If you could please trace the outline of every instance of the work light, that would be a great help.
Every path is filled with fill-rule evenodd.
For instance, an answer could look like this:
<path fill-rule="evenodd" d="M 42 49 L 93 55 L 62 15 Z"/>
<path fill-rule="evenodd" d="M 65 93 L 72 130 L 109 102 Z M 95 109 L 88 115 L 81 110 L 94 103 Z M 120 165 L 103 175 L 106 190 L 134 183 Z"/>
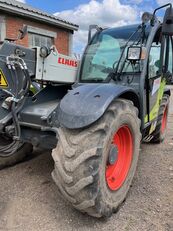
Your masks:
<path fill-rule="evenodd" d="M 127 53 L 127 59 L 133 61 L 135 61 L 140 60 L 141 56 L 141 51 L 142 51 L 141 47 L 129 47 Z"/>
<path fill-rule="evenodd" d="M 40 49 L 40 55 L 42 58 L 46 58 L 48 55 L 49 57 L 49 55 L 51 52 L 49 48 L 45 46 L 42 46 Z"/>

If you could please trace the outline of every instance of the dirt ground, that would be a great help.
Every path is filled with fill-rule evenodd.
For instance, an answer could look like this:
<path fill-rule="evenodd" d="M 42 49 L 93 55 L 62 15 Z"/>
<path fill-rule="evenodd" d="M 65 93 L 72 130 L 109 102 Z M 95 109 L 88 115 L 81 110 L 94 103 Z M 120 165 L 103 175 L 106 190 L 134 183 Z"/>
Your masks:
<path fill-rule="evenodd" d="M 157 145 L 142 144 L 138 168 L 131 189 L 125 202 L 118 213 L 114 214 L 110 219 L 106 220 L 102 219 L 98 220 L 82 214 L 70 207 L 67 201 L 64 201 L 59 194 L 55 185 L 52 180 L 50 175 L 53 168 L 53 162 L 50 153 L 46 153 L 36 152 L 32 154 L 31 158 L 15 166 L 1 171 L 0 174 L 0 230 L 29 231 L 73 231 L 77 230 L 86 231 L 92 230 L 128 231 L 173 231 L 173 105 L 173 96 L 170 113 L 167 137 L 164 143 Z"/>

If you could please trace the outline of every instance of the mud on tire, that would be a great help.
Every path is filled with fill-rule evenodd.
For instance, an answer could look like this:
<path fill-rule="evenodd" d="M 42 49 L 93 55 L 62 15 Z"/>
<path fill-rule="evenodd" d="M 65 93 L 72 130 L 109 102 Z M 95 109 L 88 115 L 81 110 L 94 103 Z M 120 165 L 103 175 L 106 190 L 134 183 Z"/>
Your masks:
<path fill-rule="evenodd" d="M 140 129 L 140 121 L 138 117 L 138 109 L 134 107 L 132 102 L 124 99 L 116 99 L 109 107 L 101 119 L 100 119 L 92 125 L 84 129 L 72 130 L 61 128 L 59 130 L 59 141 L 56 148 L 53 150 L 52 155 L 55 162 L 55 168 L 52 174 L 52 176 L 60 191 L 64 198 L 68 200 L 75 208 L 82 212 L 88 213 L 90 215 L 96 217 L 109 217 L 121 204 L 124 200 L 131 184 L 136 169 L 138 158 L 141 138 Z M 133 156 L 128 174 L 123 184 L 119 189 L 114 191 L 109 188 L 105 178 L 106 167 L 108 159 L 108 155 L 113 135 L 122 125 L 127 125 L 131 132 L 133 139 Z"/>

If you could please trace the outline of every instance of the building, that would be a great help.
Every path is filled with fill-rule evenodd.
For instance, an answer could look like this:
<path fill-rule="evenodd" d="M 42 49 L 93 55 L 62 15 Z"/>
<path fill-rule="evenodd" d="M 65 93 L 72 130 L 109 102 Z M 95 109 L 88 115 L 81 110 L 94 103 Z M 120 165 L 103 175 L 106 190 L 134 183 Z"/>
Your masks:
<path fill-rule="evenodd" d="M 74 31 L 78 30 L 78 25 L 68 22 L 62 19 L 41 11 L 30 6 L 19 2 L 14 0 L 0 0 L 0 40 L 2 41 L 6 38 L 11 38 L 9 39 L 17 38 L 19 30 L 25 25 L 29 26 L 28 27 L 28 33 L 26 37 L 22 40 L 18 41 L 18 43 L 27 47 L 40 46 L 44 45 L 47 46 L 55 45 L 58 51 L 63 54 L 68 55 L 72 53 L 72 47 L 73 39 L 72 41 Z"/>

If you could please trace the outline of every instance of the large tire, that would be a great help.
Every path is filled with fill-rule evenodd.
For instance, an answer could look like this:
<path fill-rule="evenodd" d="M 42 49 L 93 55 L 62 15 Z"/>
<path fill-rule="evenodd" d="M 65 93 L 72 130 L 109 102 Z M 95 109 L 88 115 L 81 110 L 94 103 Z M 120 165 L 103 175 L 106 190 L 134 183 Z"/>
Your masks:
<path fill-rule="evenodd" d="M 125 199 L 135 173 L 138 159 L 141 138 L 140 129 L 140 121 L 138 117 L 138 109 L 134 107 L 132 102 L 124 99 L 118 99 L 111 104 L 101 119 L 100 119 L 88 128 L 77 130 L 71 130 L 63 128 L 59 128 L 59 141 L 56 148 L 53 151 L 52 155 L 55 162 L 55 168 L 52 174 L 52 176 L 60 191 L 64 198 L 68 200 L 74 207 L 82 212 L 85 212 L 94 217 L 107 217 L 111 216 Z M 113 137 L 115 137 L 122 128 L 130 132 L 132 144 L 131 152 L 132 156 L 127 173 L 124 180 L 117 190 L 112 186 L 108 186 L 107 170 L 110 165 L 108 162 L 108 155 L 113 146 Z M 123 146 L 123 150 L 127 150 L 127 152 L 122 153 L 128 156 L 130 144 L 128 148 Z M 123 142 L 126 142 L 126 137 L 122 137 L 124 138 Z M 118 154 L 118 160 L 121 155 Z M 116 166 L 114 162 L 113 166 Z"/>
<path fill-rule="evenodd" d="M 159 111 L 157 123 L 156 128 L 152 135 L 153 137 L 150 142 L 153 143 L 160 143 L 164 141 L 166 135 L 167 129 L 168 114 L 169 110 L 169 102 L 170 96 L 166 94 L 165 94 L 162 99 L 162 100 Z"/>
<path fill-rule="evenodd" d="M 4 153 L 0 153 L 0 170 L 6 167 L 12 166 L 12 165 L 16 164 L 24 159 L 27 155 L 32 153 L 33 149 L 33 146 L 31 144 L 25 143 L 16 151 L 16 152 L 10 155 L 8 153 L 8 156 L 2 155 Z"/>

